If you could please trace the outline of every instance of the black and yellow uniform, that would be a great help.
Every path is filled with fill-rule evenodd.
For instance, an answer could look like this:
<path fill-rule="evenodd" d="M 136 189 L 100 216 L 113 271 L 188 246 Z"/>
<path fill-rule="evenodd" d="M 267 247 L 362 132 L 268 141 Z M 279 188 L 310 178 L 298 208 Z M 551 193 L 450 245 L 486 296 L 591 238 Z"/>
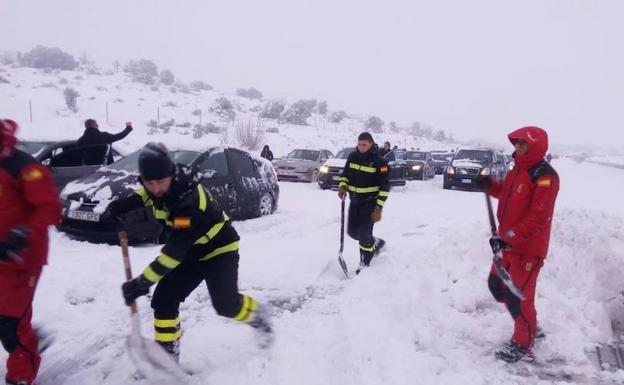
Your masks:
<path fill-rule="evenodd" d="M 155 217 L 169 227 L 170 235 L 159 256 L 145 268 L 140 279 L 157 284 L 151 303 L 154 313 L 155 339 L 174 355 L 178 355 L 178 341 L 181 335 L 179 312 L 179 305 L 201 282 L 205 281 L 215 310 L 219 315 L 247 323 L 254 327 L 265 326 L 259 314 L 259 305 L 253 298 L 239 293 L 237 284 L 239 253 L 238 255 L 239 237 L 230 220 L 210 194 L 184 166 L 178 165 L 172 186 L 165 196 L 159 199 L 153 198 L 145 188 L 140 188 L 130 197 L 115 201 L 111 210 L 117 215 L 143 206 L 151 208 Z"/>
<path fill-rule="evenodd" d="M 339 181 L 339 187 L 346 189 L 349 193 L 350 201 L 348 217 L 348 235 L 359 242 L 361 261 L 364 265 L 368 266 L 376 250 L 373 228 L 374 223 L 371 216 L 376 208 L 382 209 L 389 194 L 390 187 L 389 180 L 389 166 L 385 159 L 381 157 L 373 145 L 370 150 L 365 153 L 360 153 L 357 149 L 349 155 Z"/>

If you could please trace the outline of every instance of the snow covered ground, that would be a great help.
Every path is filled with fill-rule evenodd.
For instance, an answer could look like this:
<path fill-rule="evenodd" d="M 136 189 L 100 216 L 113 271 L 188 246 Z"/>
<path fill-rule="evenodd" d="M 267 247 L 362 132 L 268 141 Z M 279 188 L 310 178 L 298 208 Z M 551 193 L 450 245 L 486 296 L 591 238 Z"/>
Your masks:
<path fill-rule="evenodd" d="M 240 291 L 272 304 L 277 341 L 270 351 L 258 350 L 249 327 L 214 315 L 205 286 L 198 288 L 181 307 L 183 331 L 181 365 L 195 372 L 189 384 L 498 384 L 545 384 L 553 381 L 544 375 L 519 376 L 514 368 L 495 360 L 492 351 L 511 337 L 512 323 L 504 308 L 490 297 L 486 281 L 492 256 L 487 243 L 489 229 L 483 196 L 479 193 L 442 190 L 440 176 L 428 182 L 410 182 L 406 187 L 393 189 L 375 234 L 388 240 L 387 248 L 364 273 L 352 280 L 343 279 L 336 260 L 339 241 L 339 201 L 334 191 L 323 191 L 310 184 L 281 183 L 280 209 L 272 216 L 234 223 L 241 236 Z M 577 382 L 610 384 L 624 382 L 624 373 L 597 372 L 587 356 L 597 342 L 611 339 L 610 316 L 624 314 L 622 296 L 615 298 L 624 281 L 624 207 L 620 201 L 624 180 L 621 170 L 567 160 L 554 160 L 553 165 L 561 174 L 561 189 L 554 220 L 551 251 L 538 282 L 538 319 L 549 336 L 535 348 L 538 361 L 565 360 L 564 368 Z M 44 354 L 43 371 L 59 359 L 69 358 L 93 342 L 102 341 L 101 350 L 66 383 L 88 385 L 142 383 L 132 379 L 133 365 L 125 352 L 124 340 L 130 329 L 128 310 L 123 303 L 119 286 L 124 279 L 119 247 L 76 242 L 52 230 L 50 264 L 44 272 L 35 302 L 35 319 L 57 332 L 56 343 Z M 135 275 L 159 253 L 156 245 L 130 248 Z M 151 336 L 151 313 L 147 299 L 139 301 L 144 336 Z M 358 264 L 357 244 L 348 238 L 344 255 L 351 270 Z"/>

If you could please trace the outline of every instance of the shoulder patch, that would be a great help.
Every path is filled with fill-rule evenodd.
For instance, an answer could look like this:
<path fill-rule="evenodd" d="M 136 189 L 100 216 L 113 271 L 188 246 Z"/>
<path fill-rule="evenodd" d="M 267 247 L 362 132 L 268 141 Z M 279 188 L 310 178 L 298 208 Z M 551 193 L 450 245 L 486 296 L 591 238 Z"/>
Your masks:
<path fill-rule="evenodd" d="M 189 217 L 175 217 L 173 221 L 173 228 L 176 229 L 186 229 L 191 227 L 191 218 Z"/>
<path fill-rule="evenodd" d="M 383 173 L 388 172 L 388 166 L 386 165 L 384 165 L 380 167 L 379 170 L 379 171 Z"/>
<path fill-rule="evenodd" d="M 27 168 L 25 169 L 24 169 L 21 175 L 22 179 L 26 182 L 30 182 L 38 180 L 44 177 L 42 171 L 36 168 Z"/>
<path fill-rule="evenodd" d="M 550 187 L 552 182 L 550 178 L 544 177 L 542 177 L 538 179 L 536 183 L 538 187 Z"/>

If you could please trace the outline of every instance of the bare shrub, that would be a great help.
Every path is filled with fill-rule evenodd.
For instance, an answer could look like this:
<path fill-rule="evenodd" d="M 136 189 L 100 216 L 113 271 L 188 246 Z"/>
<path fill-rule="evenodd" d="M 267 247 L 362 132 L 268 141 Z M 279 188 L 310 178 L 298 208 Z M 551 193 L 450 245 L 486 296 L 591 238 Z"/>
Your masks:
<path fill-rule="evenodd" d="M 69 87 L 65 89 L 63 93 L 65 100 L 67 106 L 70 111 L 74 112 L 74 113 L 78 111 L 77 104 L 77 99 L 79 95 L 79 93 L 74 89 L 70 87 Z"/>
<path fill-rule="evenodd" d="M 258 121 L 254 123 L 250 119 L 245 122 L 240 122 L 236 124 L 236 137 L 241 146 L 251 151 L 259 149 L 264 143 L 265 139 L 262 124 Z"/>

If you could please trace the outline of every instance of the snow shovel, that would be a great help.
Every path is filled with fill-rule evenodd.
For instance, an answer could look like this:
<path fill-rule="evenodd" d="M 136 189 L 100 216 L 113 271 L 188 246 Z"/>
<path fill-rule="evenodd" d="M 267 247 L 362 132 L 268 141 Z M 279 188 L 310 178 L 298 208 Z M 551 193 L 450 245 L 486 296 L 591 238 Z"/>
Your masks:
<path fill-rule="evenodd" d="M 515 296 L 521 300 L 525 299 L 522 291 L 515 286 L 509 274 L 506 269 L 502 265 L 502 252 L 499 248 L 493 249 L 493 262 L 496 272 L 499 277 L 508 288 Z M 488 213 L 492 236 L 497 236 L 496 224 L 491 201 L 490 197 L 486 191 L 485 195 Z"/>
<path fill-rule="evenodd" d="M 151 384 L 155 384 L 166 383 L 174 380 L 183 383 L 187 382 L 184 373 L 171 356 L 153 340 L 147 339 L 141 335 L 140 324 L 140 319 L 136 302 L 133 302 L 130 306 L 131 320 L 131 331 L 126 340 L 126 345 L 129 356 L 138 369 L 138 374 L 142 377 L 149 379 Z M 121 231 L 117 234 L 122 251 L 126 280 L 132 280 L 132 275 L 128 250 L 128 240 L 126 231 Z"/>
<path fill-rule="evenodd" d="M 338 256 L 338 260 L 341 268 L 346 277 L 346 278 L 350 278 L 348 273 L 348 269 L 345 261 L 343 257 L 344 241 L 344 233 L 345 211 L 345 197 L 341 197 L 341 221 L 340 240 L 340 244 Z"/>

